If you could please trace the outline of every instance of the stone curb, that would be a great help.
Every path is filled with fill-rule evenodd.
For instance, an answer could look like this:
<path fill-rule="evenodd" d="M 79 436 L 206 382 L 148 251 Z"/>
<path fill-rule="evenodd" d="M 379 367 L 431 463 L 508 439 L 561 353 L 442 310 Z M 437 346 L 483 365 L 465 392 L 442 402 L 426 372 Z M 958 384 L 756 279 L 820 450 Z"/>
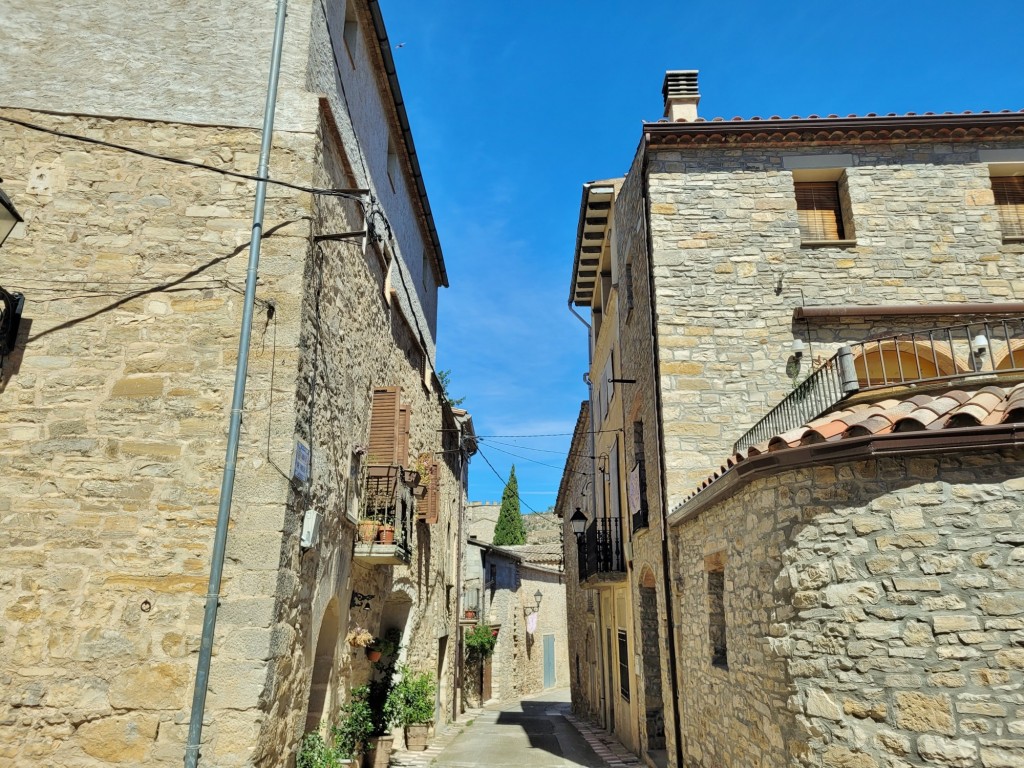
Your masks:
<path fill-rule="evenodd" d="M 563 716 L 580 734 L 597 755 L 611 768 L 618 768 L 638 766 L 645 765 L 638 757 L 627 749 L 617 738 L 606 731 L 586 721 L 581 720 L 566 711 Z"/>
<path fill-rule="evenodd" d="M 389 768 L 428 768 L 442 751 L 482 712 L 483 708 L 472 708 L 462 713 L 457 720 L 447 724 L 442 733 L 436 734 L 426 750 L 416 752 L 404 750 L 392 752 L 389 762 Z"/>

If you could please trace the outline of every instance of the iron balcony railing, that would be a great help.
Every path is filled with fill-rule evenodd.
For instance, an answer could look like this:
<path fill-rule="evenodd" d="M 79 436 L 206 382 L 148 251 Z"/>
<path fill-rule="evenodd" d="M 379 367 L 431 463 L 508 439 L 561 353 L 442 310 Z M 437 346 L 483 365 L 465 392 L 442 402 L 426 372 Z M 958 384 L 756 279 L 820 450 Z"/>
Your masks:
<path fill-rule="evenodd" d="M 378 525 L 376 544 L 386 546 L 393 545 L 396 553 L 408 561 L 411 555 L 411 546 L 413 535 L 413 519 L 412 506 L 407 489 L 401 482 L 403 468 L 398 466 L 370 465 L 367 470 L 359 519 L 375 521 Z"/>
<path fill-rule="evenodd" d="M 734 452 L 739 452 L 807 423 L 825 413 L 853 393 L 905 384 L 933 382 L 982 372 L 1005 373 L 1024 370 L 1024 317 L 956 325 L 851 343 L 821 365 L 734 444 Z"/>
<path fill-rule="evenodd" d="M 581 581 L 598 574 L 625 573 L 621 523 L 618 518 L 599 518 L 589 524 L 581 537 L 580 546 L 578 551 L 580 579 Z"/>

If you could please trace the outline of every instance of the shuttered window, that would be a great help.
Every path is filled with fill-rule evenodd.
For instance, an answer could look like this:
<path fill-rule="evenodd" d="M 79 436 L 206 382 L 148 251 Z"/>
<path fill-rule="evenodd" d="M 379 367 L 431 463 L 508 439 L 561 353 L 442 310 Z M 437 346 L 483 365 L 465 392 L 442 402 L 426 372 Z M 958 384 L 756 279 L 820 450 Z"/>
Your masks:
<path fill-rule="evenodd" d="M 366 462 L 370 465 L 395 465 L 398 459 L 400 400 L 400 386 L 375 387 L 372 399 L 370 433 Z"/>
<path fill-rule="evenodd" d="M 1013 176 L 1011 177 L 995 177 L 991 179 L 995 202 L 999 215 L 1003 238 L 1024 238 L 1024 176 Z"/>
<path fill-rule="evenodd" d="M 398 422 L 396 456 L 398 464 L 404 467 L 409 465 L 409 443 L 411 412 L 411 406 L 406 403 L 402 403 L 399 409 Z"/>
<path fill-rule="evenodd" d="M 426 465 L 428 475 L 420 482 L 427 482 L 427 492 L 422 502 L 421 518 L 428 524 L 435 524 L 439 521 L 440 503 L 440 475 L 438 461 L 432 457 Z"/>
<path fill-rule="evenodd" d="M 794 182 L 801 239 L 806 242 L 838 240 L 845 239 L 838 183 L 833 181 L 823 182 Z"/>

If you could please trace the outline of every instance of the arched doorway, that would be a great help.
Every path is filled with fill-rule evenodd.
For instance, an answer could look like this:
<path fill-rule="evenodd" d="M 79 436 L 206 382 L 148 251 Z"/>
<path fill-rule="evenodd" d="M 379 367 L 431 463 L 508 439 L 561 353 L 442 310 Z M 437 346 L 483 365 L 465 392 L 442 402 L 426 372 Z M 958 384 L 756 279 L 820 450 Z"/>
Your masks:
<path fill-rule="evenodd" d="M 322 620 L 315 651 L 305 727 L 305 733 L 318 729 L 324 714 L 325 706 L 331 699 L 332 674 L 334 666 L 334 660 L 340 629 L 339 609 L 337 599 L 332 599 L 328 604 Z"/>
<path fill-rule="evenodd" d="M 649 567 L 645 567 L 641 575 L 639 593 L 643 671 L 646 748 L 649 753 L 665 749 L 664 717 L 662 691 L 659 624 L 656 583 L 653 573 Z"/>

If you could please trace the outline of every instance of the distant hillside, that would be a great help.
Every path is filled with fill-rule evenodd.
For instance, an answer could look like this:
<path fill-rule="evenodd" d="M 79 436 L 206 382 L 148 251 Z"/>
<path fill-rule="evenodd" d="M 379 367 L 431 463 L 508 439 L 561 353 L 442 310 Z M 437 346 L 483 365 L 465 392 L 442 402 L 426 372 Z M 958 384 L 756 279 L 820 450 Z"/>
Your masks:
<path fill-rule="evenodd" d="M 561 541 L 561 519 L 552 512 L 544 512 L 523 515 L 528 544 L 541 544 L 556 543 Z"/>

